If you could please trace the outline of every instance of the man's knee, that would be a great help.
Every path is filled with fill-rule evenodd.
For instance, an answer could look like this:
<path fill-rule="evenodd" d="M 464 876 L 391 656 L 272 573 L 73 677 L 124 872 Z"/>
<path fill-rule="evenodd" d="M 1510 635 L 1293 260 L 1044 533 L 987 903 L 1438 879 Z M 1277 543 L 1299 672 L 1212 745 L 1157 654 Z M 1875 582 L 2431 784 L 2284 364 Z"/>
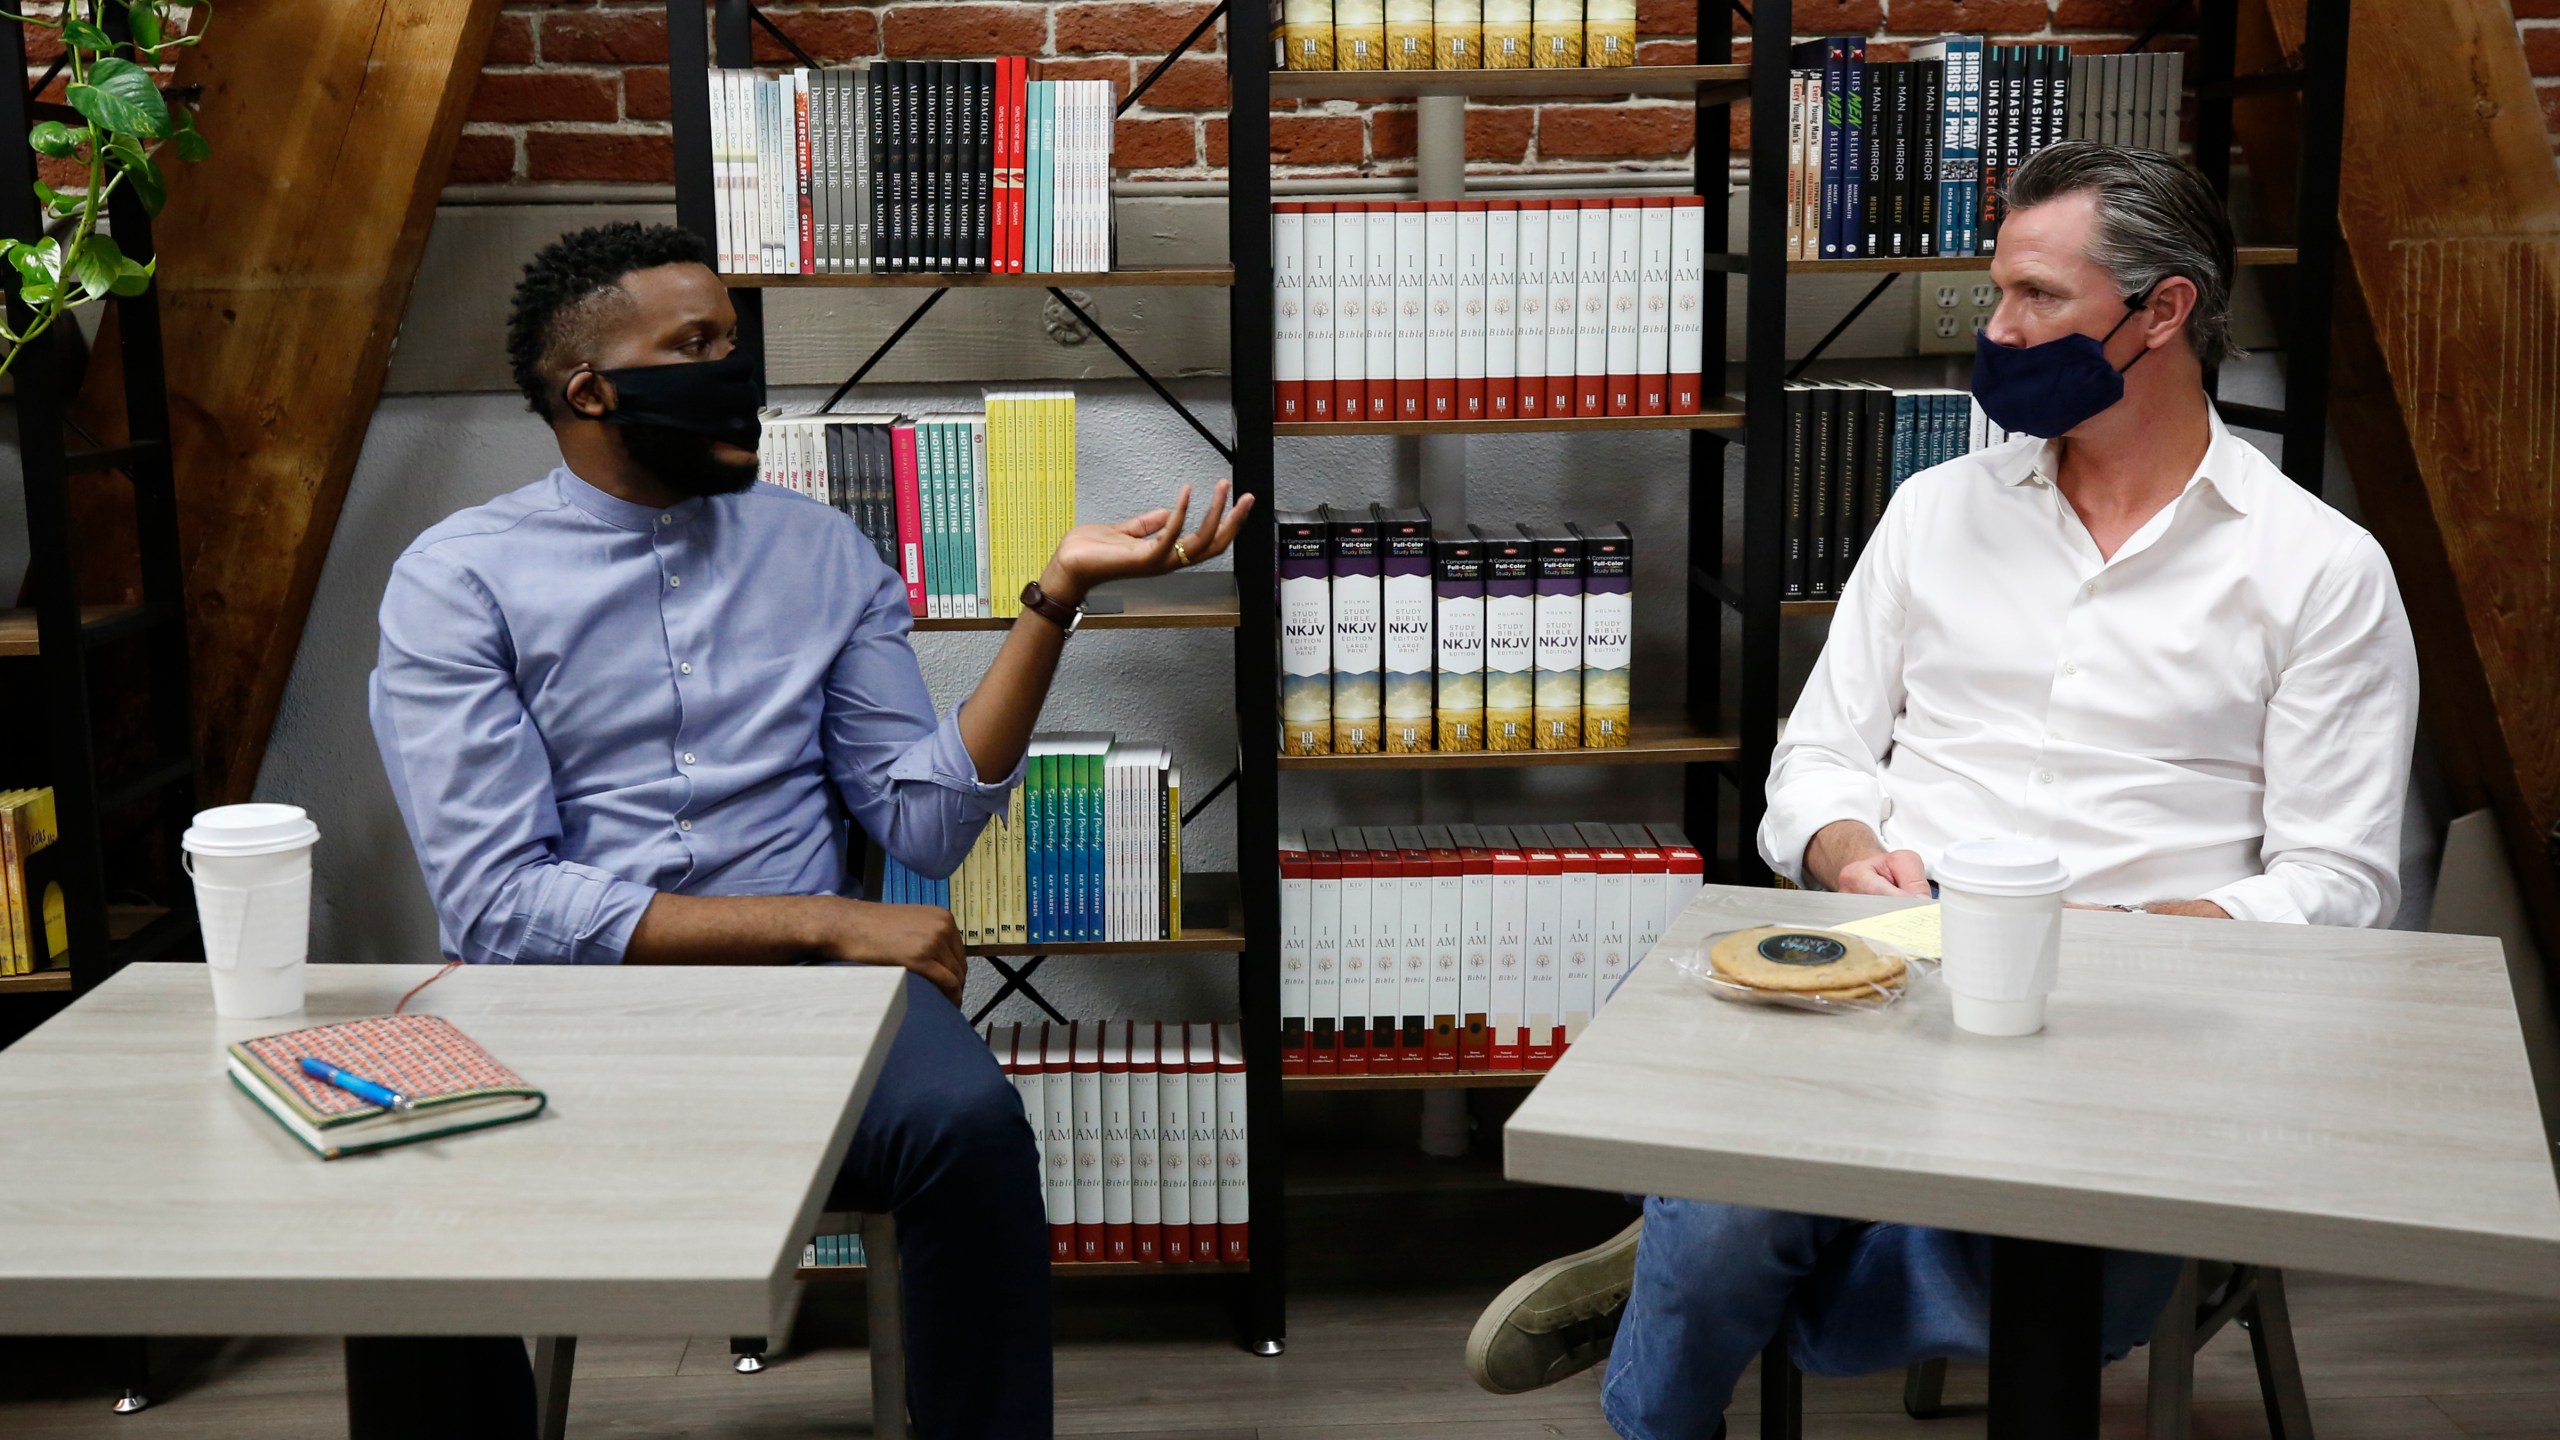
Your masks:
<path fill-rule="evenodd" d="M 1795 1212 L 1664 1197 L 1648 1197 L 1645 1203 L 1646 1226 L 1641 1244 L 1646 1251 L 1698 1256 L 1772 1256 L 1793 1266 L 1809 1267 L 1825 1244 L 1842 1228 L 1843 1222 L 1832 1218 Z"/>

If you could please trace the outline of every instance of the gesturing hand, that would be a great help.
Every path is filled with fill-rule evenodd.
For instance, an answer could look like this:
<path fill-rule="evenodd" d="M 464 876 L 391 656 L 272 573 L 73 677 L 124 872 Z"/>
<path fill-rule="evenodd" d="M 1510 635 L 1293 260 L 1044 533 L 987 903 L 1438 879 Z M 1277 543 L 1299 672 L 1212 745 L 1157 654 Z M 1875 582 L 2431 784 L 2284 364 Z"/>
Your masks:
<path fill-rule="evenodd" d="M 1187 535 L 1182 532 L 1193 490 L 1185 484 L 1171 509 L 1156 509 L 1114 524 L 1088 524 L 1075 527 L 1062 539 L 1041 583 L 1043 590 L 1069 604 L 1080 604 L 1093 587 L 1110 581 L 1159 575 L 1204 562 L 1226 551 L 1254 504 L 1251 495 L 1229 506 L 1231 481 L 1219 480 L 1198 527 Z"/>

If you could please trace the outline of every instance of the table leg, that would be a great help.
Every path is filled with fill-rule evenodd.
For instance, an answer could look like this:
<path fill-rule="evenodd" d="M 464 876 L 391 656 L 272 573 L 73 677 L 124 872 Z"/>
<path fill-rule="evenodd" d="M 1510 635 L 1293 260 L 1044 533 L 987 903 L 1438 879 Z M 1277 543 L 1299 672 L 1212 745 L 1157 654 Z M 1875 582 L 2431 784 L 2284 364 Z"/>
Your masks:
<path fill-rule="evenodd" d="M 350 1440 L 454 1440 L 465 1435 L 477 1440 L 536 1440 L 536 1402 L 532 1371 L 522 1338 L 508 1337 L 346 1337 L 345 1348 Z"/>
<path fill-rule="evenodd" d="M 2090 1247 L 2006 1238 L 1994 1238 L 1987 1440 L 2096 1440 L 2099 1423 L 2099 1377 L 2101 1366 L 2101 1253 Z"/>

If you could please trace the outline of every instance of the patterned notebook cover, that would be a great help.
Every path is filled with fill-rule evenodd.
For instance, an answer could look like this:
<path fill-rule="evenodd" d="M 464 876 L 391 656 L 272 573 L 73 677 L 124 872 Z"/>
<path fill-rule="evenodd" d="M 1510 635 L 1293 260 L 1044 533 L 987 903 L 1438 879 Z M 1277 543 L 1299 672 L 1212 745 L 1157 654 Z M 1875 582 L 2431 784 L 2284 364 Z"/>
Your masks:
<path fill-rule="evenodd" d="M 407 1094 L 420 1112 L 482 1098 L 514 1096 L 541 1099 L 541 1094 L 442 1017 L 431 1015 L 387 1015 L 261 1037 L 230 1046 L 231 1052 L 309 1124 L 325 1129 L 386 1115 L 383 1109 L 301 1073 L 299 1059 L 309 1055 Z"/>

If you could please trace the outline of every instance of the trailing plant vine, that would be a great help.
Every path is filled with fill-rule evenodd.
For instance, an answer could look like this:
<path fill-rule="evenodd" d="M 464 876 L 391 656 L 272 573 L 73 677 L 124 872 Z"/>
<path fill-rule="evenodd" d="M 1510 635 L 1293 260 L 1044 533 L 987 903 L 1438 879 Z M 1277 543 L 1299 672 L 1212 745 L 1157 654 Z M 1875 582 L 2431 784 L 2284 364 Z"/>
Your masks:
<path fill-rule="evenodd" d="M 43 159 L 74 162 L 80 169 L 77 184 L 62 189 L 39 177 L 32 188 L 43 211 L 43 235 L 0 240 L 0 257 L 13 271 L 28 318 L 21 328 L 0 317 L 0 374 L 5 374 L 22 351 L 72 308 L 109 295 L 138 296 L 150 286 L 157 263 L 132 260 L 101 227 L 112 194 L 123 185 L 155 216 L 165 200 L 165 184 L 156 156 L 169 145 L 183 162 L 200 161 L 210 152 L 186 103 L 170 104 L 151 72 L 178 49 L 201 42 L 206 4 L 179 5 L 157 0 L 63 0 L 60 15 L 22 14 L 5 17 L 61 33 L 66 102 L 75 120 L 47 118 L 30 127 L 25 142 Z M 121 12 L 128 40 L 119 40 L 108 28 L 110 12 Z M 0 77 L 0 83 L 24 84 L 22 77 Z"/>

